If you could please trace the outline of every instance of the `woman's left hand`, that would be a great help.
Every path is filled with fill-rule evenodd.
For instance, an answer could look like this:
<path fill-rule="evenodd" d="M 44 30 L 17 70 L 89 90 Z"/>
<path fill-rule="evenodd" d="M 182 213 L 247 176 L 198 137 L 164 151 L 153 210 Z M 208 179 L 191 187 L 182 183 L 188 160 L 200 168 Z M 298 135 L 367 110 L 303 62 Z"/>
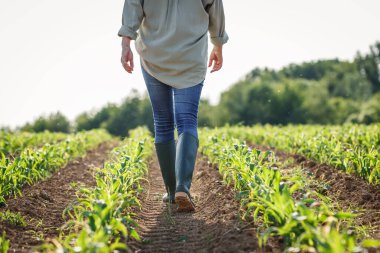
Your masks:
<path fill-rule="evenodd" d="M 214 47 L 210 55 L 209 63 L 208 67 L 210 67 L 213 65 L 212 69 L 210 73 L 212 73 L 216 71 L 218 71 L 222 68 L 223 62 L 222 46 L 214 46 Z"/>
<path fill-rule="evenodd" d="M 128 37 L 123 37 L 122 40 L 122 51 L 121 62 L 124 68 L 127 72 L 131 74 L 133 70 L 134 66 L 133 59 L 133 55 L 132 51 L 130 47 L 130 43 L 131 39 Z"/>

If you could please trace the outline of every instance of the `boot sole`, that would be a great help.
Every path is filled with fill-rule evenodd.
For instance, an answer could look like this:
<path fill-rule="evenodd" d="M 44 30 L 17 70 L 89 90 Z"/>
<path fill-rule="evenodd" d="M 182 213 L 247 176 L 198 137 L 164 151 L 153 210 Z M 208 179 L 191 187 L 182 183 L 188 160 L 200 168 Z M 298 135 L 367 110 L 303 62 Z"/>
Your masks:
<path fill-rule="evenodd" d="M 177 192 L 175 195 L 175 201 L 178 206 L 177 211 L 180 212 L 191 212 L 195 211 L 195 207 L 194 205 L 187 194 L 184 192 Z"/>

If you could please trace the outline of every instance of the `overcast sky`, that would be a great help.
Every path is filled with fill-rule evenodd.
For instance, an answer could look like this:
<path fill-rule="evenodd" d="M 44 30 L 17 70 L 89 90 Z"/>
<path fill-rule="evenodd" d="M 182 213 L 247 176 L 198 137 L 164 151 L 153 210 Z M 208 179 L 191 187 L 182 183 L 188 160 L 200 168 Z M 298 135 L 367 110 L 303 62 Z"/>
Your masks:
<path fill-rule="evenodd" d="M 100 107 L 108 102 L 120 103 L 133 87 L 143 93 L 146 89 L 140 70 L 137 66 L 133 75 L 126 74 L 120 63 L 121 40 L 117 35 L 121 22 L 121 16 L 124 0 L 106 0 L 0 0 L 0 125 L 16 126 L 32 120 L 38 116 L 59 110 L 72 120 L 81 112 Z M 219 72 L 207 75 L 202 96 L 216 103 L 221 93 L 255 67 L 268 67 L 277 69 L 290 63 L 300 63 L 304 61 L 329 58 L 352 59 L 357 51 L 367 52 L 369 45 L 380 39 L 380 14 L 380 0 L 373 0 L 224 0 L 227 28 L 230 40 L 224 47 L 224 68 Z M 135 52 L 136 63 L 138 56 Z"/>

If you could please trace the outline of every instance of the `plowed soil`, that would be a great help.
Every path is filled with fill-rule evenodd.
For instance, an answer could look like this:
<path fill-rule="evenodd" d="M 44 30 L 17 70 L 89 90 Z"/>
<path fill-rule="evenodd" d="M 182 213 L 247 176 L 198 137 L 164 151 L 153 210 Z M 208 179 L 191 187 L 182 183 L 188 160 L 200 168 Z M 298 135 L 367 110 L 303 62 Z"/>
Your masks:
<path fill-rule="evenodd" d="M 350 210 L 360 215 L 355 220 L 356 225 L 370 227 L 368 238 L 380 239 L 380 185 L 373 185 L 368 183 L 363 179 L 355 175 L 346 173 L 338 169 L 325 164 L 318 163 L 299 154 L 292 154 L 274 149 L 273 147 L 267 147 L 259 145 L 250 145 L 261 150 L 272 150 L 281 161 L 285 161 L 289 159 L 293 159 L 294 163 L 291 167 L 301 166 L 308 176 L 317 181 L 318 184 L 324 184 L 325 186 L 323 192 L 318 191 L 324 195 L 327 196 L 335 202 L 344 210 Z"/>
<path fill-rule="evenodd" d="M 109 141 L 101 144 L 95 149 L 88 152 L 84 158 L 79 158 L 70 162 L 63 168 L 56 172 L 50 177 L 44 181 L 38 182 L 23 189 L 21 197 L 7 199 L 7 207 L 0 209 L 1 213 L 7 210 L 14 212 L 19 212 L 25 219 L 27 227 L 16 227 L 4 222 L 0 222 L 0 231 L 5 231 L 7 239 L 11 242 L 9 252 L 27 252 L 31 247 L 41 244 L 44 239 L 58 237 L 60 228 L 66 221 L 62 216 L 64 209 L 74 202 L 76 198 L 75 194 L 79 186 L 93 187 L 95 184 L 93 173 L 95 168 L 102 167 L 104 162 L 107 158 L 108 152 L 119 143 L 116 141 Z"/>
<path fill-rule="evenodd" d="M 257 248 L 256 225 L 240 219 L 240 205 L 234 194 L 233 189 L 223 186 L 221 177 L 216 168 L 210 166 L 204 157 L 198 153 L 191 190 L 196 206 L 196 211 L 192 213 L 177 213 L 175 205 L 163 203 L 161 198 L 165 191 L 164 185 L 156 156 L 151 160 L 148 181 L 143 186 L 146 191 L 141 194 L 139 198 L 142 203 L 142 210 L 137 212 L 138 232 L 142 238 L 140 242 L 132 240 L 127 243 L 132 252 L 281 252 L 278 241 L 270 241 L 267 247 L 261 251 Z"/>
<path fill-rule="evenodd" d="M 162 203 L 162 196 L 165 190 L 157 158 L 153 156 L 149 165 L 149 173 L 143 183 L 144 190 L 139 196 L 142 206 L 142 210 L 136 210 L 136 220 L 139 225 L 137 229 L 142 241 L 130 239 L 127 243 L 131 252 L 283 252 L 280 238 L 270 238 L 268 245 L 259 250 L 256 232 L 260 224 L 255 224 L 251 221 L 241 220 L 242 209 L 234 191 L 231 187 L 225 186 L 216 166 L 211 166 L 205 157 L 198 153 L 191 190 L 196 206 L 196 211 L 192 213 L 182 213 L 176 212 L 176 205 Z M 91 151 L 83 158 L 76 159 L 44 181 L 24 188 L 22 197 L 7 200 L 8 207 L 0 209 L 1 213 L 8 210 L 21 213 L 28 225 L 24 228 L 11 226 L 5 222 L 0 222 L 0 231 L 6 231 L 7 237 L 11 242 L 10 252 L 26 252 L 34 246 L 41 244 L 45 239 L 57 237 L 61 227 L 67 221 L 62 216 L 64 209 L 71 205 L 76 199 L 75 193 L 79 186 L 94 187 L 95 183 L 93 175 L 94 168 L 103 166 L 104 161 L 108 158 L 108 152 L 119 143 L 114 141 L 101 144 L 98 148 Z M 270 148 L 255 145 L 254 147 L 264 150 L 272 149 L 282 162 L 293 159 L 293 164 L 284 165 L 284 170 L 301 165 L 311 177 L 327 186 L 324 194 L 334 200 L 344 209 L 350 208 L 362 212 L 356 221 L 358 225 L 373 226 L 370 237 L 379 239 L 379 231 L 380 191 L 379 186 L 374 186 L 355 176 L 347 174 L 324 164 L 319 164 L 302 156 L 279 151 Z"/>

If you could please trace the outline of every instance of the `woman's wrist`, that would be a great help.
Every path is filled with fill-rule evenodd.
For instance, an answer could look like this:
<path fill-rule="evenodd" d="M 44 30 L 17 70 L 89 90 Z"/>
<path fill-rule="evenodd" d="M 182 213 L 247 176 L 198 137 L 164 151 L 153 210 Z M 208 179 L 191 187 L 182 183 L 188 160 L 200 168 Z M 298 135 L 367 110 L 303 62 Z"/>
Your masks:
<path fill-rule="evenodd" d="M 130 47 L 130 44 L 131 38 L 127 37 L 122 37 L 122 46 L 125 47 Z"/>
<path fill-rule="evenodd" d="M 214 45 L 214 50 L 222 51 L 223 45 Z"/>

